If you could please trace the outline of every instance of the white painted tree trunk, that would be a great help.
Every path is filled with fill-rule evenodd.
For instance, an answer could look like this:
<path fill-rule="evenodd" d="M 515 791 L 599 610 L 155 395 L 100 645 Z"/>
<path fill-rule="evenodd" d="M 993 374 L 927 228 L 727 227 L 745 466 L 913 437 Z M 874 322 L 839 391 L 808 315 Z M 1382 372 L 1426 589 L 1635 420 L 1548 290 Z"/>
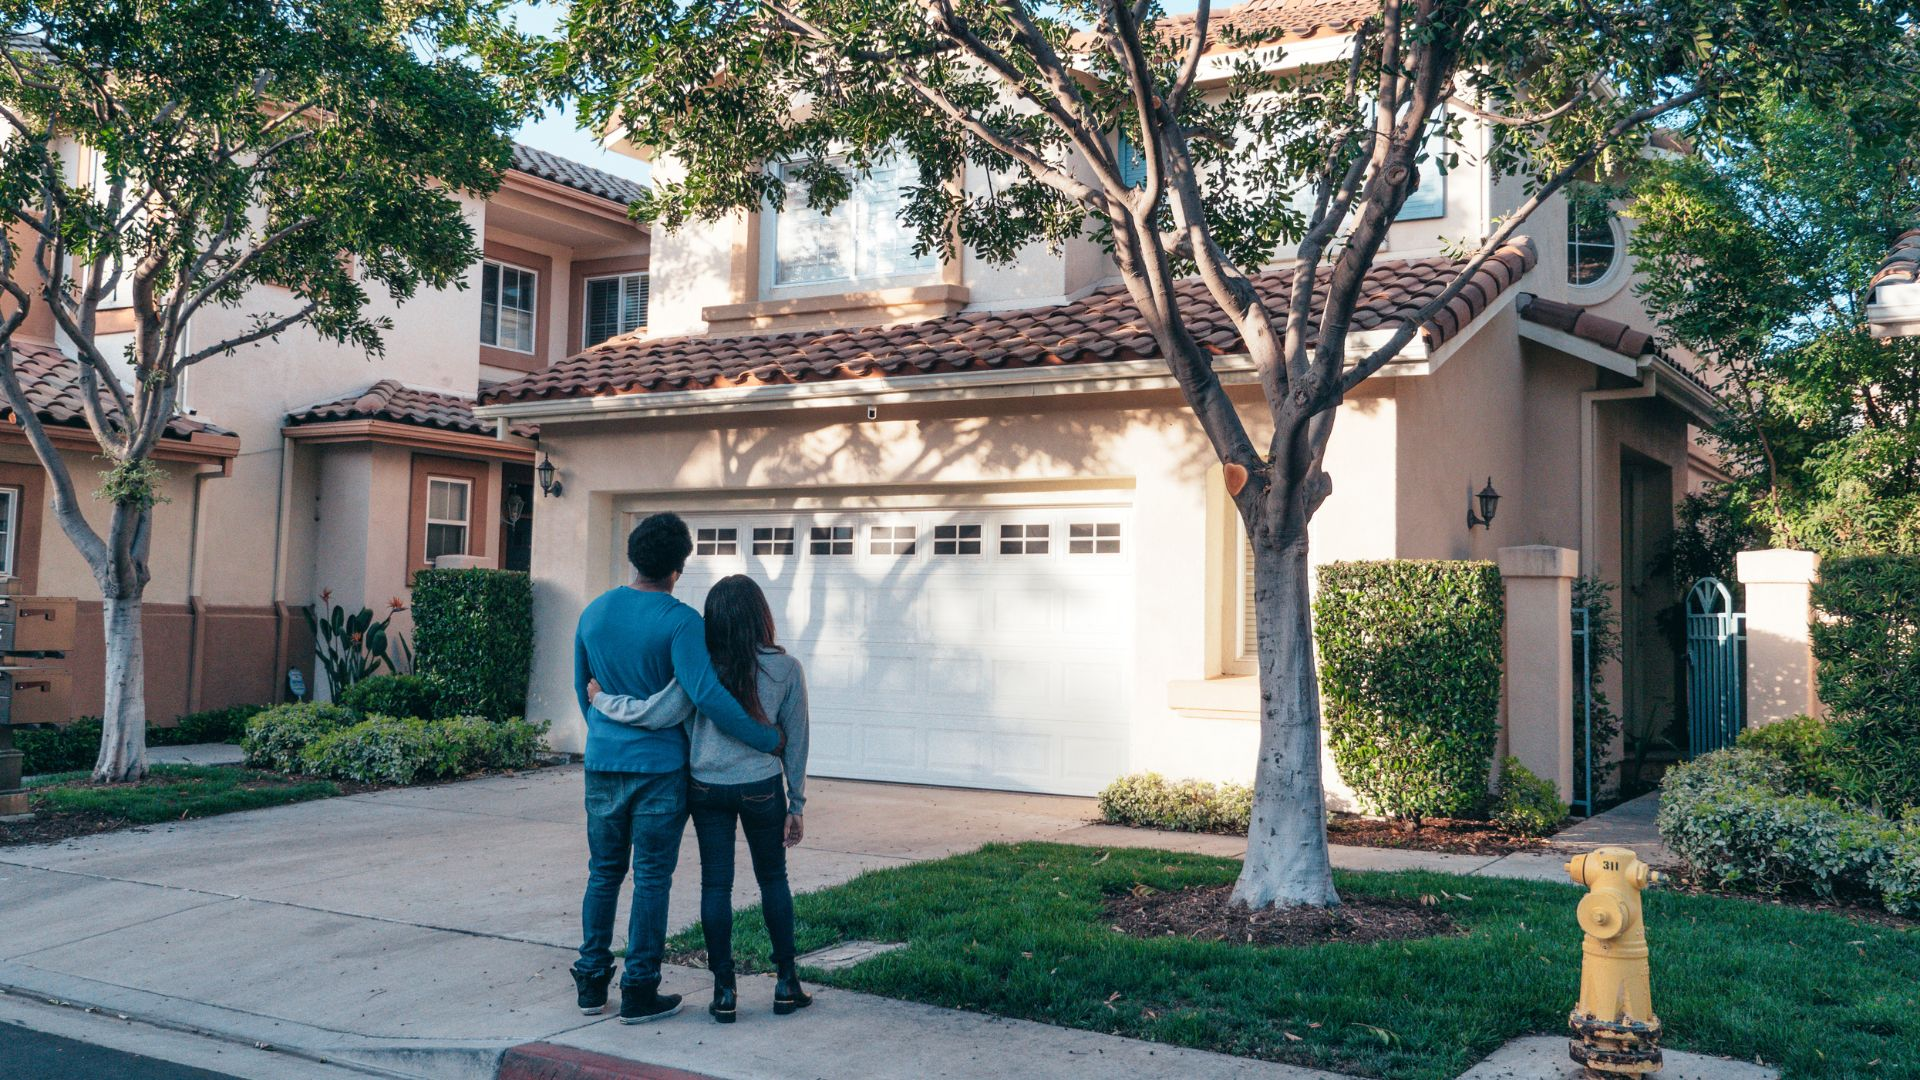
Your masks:
<path fill-rule="evenodd" d="M 144 654 L 142 632 L 142 598 L 137 588 L 132 596 L 116 596 L 109 589 L 103 603 L 105 647 L 105 698 L 102 739 L 93 774 L 94 781 L 111 782 L 136 780 L 146 776 L 146 712 L 144 692 Z"/>
<path fill-rule="evenodd" d="M 1307 536 L 1302 522 L 1293 536 L 1282 536 L 1279 530 L 1254 530 L 1254 570 L 1261 701 L 1261 733 L 1247 854 L 1232 896 L 1234 903 L 1253 909 L 1302 905 L 1327 906 L 1339 904 L 1330 869 L 1321 768 L 1320 711 L 1310 617 Z"/>

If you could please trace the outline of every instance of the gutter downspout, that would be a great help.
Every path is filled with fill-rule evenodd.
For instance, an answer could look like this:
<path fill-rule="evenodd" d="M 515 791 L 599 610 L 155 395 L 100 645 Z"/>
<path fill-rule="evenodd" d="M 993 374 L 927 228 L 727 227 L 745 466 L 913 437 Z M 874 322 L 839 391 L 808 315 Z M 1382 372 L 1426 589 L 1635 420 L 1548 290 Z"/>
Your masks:
<path fill-rule="evenodd" d="M 282 433 L 280 478 L 277 492 L 272 590 L 272 606 L 274 614 L 274 670 L 275 687 L 271 697 L 273 704 L 286 701 L 289 654 L 291 646 L 291 611 L 285 600 L 286 567 L 290 527 L 288 508 L 292 489 L 294 444 Z"/>
<path fill-rule="evenodd" d="M 1656 397 L 1656 374 L 1649 363 L 1642 369 L 1640 385 L 1628 388 L 1582 391 L 1580 398 L 1580 480 L 1581 502 L 1580 533 L 1580 568 L 1583 576 L 1595 573 L 1594 541 L 1597 528 L 1597 412 L 1599 405 L 1606 402 Z"/>

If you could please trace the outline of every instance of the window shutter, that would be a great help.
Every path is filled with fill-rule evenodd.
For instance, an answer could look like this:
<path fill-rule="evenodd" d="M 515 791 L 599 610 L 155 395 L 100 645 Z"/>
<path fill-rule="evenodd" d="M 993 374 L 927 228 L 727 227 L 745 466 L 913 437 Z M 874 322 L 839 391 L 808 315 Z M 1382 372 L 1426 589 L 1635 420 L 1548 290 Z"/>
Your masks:
<path fill-rule="evenodd" d="M 650 274 L 640 273 L 631 275 L 623 279 L 626 311 L 622 326 L 623 333 L 646 327 L 648 323 L 648 309 L 650 297 Z"/>
<path fill-rule="evenodd" d="M 1243 536 L 1241 548 L 1243 555 L 1240 579 L 1242 617 L 1240 655 L 1242 659 L 1257 660 L 1258 652 L 1258 628 L 1255 595 L 1254 556 L 1250 541 Z"/>
<path fill-rule="evenodd" d="M 1139 188 L 1144 186 L 1147 176 L 1147 161 L 1143 151 L 1126 132 L 1122 130 L 1117 137 L 1118 162 L 1121 181 L 1130 188 Z"/>

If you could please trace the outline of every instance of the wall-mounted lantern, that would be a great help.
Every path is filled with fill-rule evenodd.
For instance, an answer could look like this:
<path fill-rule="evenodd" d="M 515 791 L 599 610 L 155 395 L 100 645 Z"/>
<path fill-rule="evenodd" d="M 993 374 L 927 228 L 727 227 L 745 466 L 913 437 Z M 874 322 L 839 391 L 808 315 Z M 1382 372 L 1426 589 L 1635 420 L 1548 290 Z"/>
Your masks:
<path fill-rule="evenodd" d="M 1467 518 L 1469 530 L 1477 526 L 1489 528 L 1495 516 L 1500 495 L 1494 488 L 1489 476 L 1484 488 L 1476 494 L 1469 484 L 1468 493 L 1469 500 Z M 1479 511 L 1476 515 L 1476 502 Z"/>
<path fill-rule="evenodd" d="M 558 497 L 562 494 L 563 488 L 562 482 L 556 477 L 556 469 L 549 456 L 543 454 L 541 462 L 536 470 L 540 488 L 544 496 Z"/>

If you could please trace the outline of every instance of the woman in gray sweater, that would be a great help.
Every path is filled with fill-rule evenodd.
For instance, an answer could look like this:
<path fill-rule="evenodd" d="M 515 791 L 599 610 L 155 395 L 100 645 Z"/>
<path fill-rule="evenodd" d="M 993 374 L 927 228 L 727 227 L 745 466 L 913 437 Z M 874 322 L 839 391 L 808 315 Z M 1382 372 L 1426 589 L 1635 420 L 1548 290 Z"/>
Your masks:
<path fill-rule="evenodd" d="M 676 682 L 647 700 L 603 693 L 595 682 L 588 685 L 592 707 L 611 720 L 658 729 L 684 723 L 689 737 L 690 782 L 688 804 L 695 828 L 701 860 L 701 923 L 714 982 L 714 998 L 709 1010 L 718 1022 L 733 1023 L 738 1008 L 731 942 L 736 820 L 747 841 L 777 970 L 774 1011 L 783 1016 L 812 1003 L 798 980 L 795 964 L 794 919 L 784 848 L 798 844 L 804 835 L 805 768 L 808 745 L 807 698 L 802 665 L 776 644 L 771 610 L 758 584 L 742 574 L 717 581 L 706 598 L 705 617 L 707 644 L 718 679 L 754 719 L 780 729 L 784 745 L 776 755 L 760 752 L 730 737 L 697 711 Z"/>

